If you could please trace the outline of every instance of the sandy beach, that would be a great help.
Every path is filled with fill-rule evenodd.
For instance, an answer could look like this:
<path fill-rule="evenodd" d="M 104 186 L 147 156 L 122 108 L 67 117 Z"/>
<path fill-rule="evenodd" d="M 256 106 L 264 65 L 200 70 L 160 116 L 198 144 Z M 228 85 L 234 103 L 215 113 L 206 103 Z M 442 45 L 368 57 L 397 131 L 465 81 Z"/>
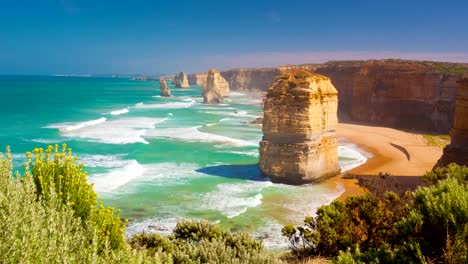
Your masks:
<path fill-rule="evenodd" d="M 337 130 L 337 137 L 352 143 L 373 156 L 364 164 L 348 172 L 357 175 L 376 175 L 381 172 L 390 174 L 398 177 L 398 179 L 404 189 L 412 189 L 419 184 L 419 176 L 432 169 L 435 164 L 442 154 L 442 148 L 428 145 L 422 135 L 402 131 L 390 128 L 352 124 L 340 123 Z M 357 181 L 352 179 L 343 179 L 339 176 L 330 180 L 342 183 L 345 187 L 346 191 L 339 199 L 343 199 L 348 196 L 360 194 L 365 191 L 357 185 Z"/>

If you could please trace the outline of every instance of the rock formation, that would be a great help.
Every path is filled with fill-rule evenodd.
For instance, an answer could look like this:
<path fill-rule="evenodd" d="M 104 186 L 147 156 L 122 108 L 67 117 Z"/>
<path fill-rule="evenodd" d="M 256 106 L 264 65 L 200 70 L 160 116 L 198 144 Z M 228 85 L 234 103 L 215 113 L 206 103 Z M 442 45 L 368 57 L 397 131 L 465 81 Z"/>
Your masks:
<path fill-rule="evenodd" d="M 444 150 L 443 155 L 438 162 L 436 166 L 445 166 L 451 163 L 456 163 L 460 165 L 468 166 L 468 76 L 459 81 L 460 85 L 457 92 L 454 119 L 454 124 L 450 134 L 451 136 L 451 142 Z"/>
<path fill-rule="evenodd" d="M 205 85 L 206 81 L 206 74 L 202 74 L 194 73 L 188 75 L 188 80 L 190 85 L 201 85 L 201 86 Z"/>
<path fill-rule="evenodd" d="M 271 68 L 270 69 L 266 68 L 267 69 L 235 69 L 221 72 L 222 77 L 227 81 L 229 85 L 231 90 L 236 91 L 267 91 L 269 87 L 273 84 L 274 80 L 281 75 L 281 71 L 279 69 Z"/>
<path fill-rule="evenodd" d="M 224 80 L 220 75 L 218 71 L 212 69 L 207 72 L 206 76 L 207 76 L 206 82 L 204 86 L 202 91 L 202 95 L 204 99 L 203 103 L 206 104 L 218 104 L 223 102 L 224 100 L 223 93 L 222 95 L 221 89 L 225 89 L 225 86 L 221 79 Z"/>
<path fill-rule="evenodd" d="M 175 76 L 174 79 L 174 84 L 176 88 L 187 88 L 189 87 L 189 83 L 187 77 L 187 75 L 183 72 L 181 72 Z"/>
<path fill-rule="evenodd" d="M 210 69 L 205 75 L 206 76 L 205 83 L 203 86 L 203 92 L 206 88 L 208 83 L 207 81 L 210 74 L 213 75 L 214 80 L 214 84 L 217 88 L 223 97 L 229 97 L 229 92 L 230 88 L 228 82 L 221 76 L 220 72 L 214 69 Z"/>
<path fill-rule="evenodd" d="M 455 64 L 443 63 L 394 60 L 331 62 L 316 67 L 315 72 L 329 77 L 341 95 L 339 107 L 339 114 L 340 120 L 367 122 L 389 127 L 448 133 L 452 125 L 457 81 L 461 76 L 464 66 Z"/>
<path fill-rule="evenodd" d="M 456 82 L 468 69 L 468 65 L 464 64 L 395 60 L 372 60 L 368 61 L 353 61 L 331 62 L 319 65 L 315 64 L 289 65 L 266 69 L 236 69 L 220 72 L 230 85 L 230 89 L 234 91 L 267 91 L 274 81 L 282 71 L 300 68 L 310 70 L 330 78 L 341 96 L 338 109 L 340 120 L 363 122 L 389 127 L 422 130 L 428 132 L 448 133 L 453 123 L 453 113 L 455 105 Z"/>
<path fill-rule="evenodd" d="M 263 139 L 260 143 L 260 159 L 259 164 L 260 170 L 274 182 L 290 184 L 301 184 L 320 180 L 327 177 L 334 176 L 340 173 L 340 168 L 338 162 L 338 143 L 336 138 L 335 131 L 338 121 L 337 117 L 338 93 L 332 84 L 329 78 L 302 70 L 291 70 L 278 78 L 269 90 L 264 102 Z"/>
<path fill-rule="evenodd" d="M 171 96 L 171 92 L 168 86 L 167 85 L 166 80 L 164 79 L 160 79 L 160 95 L 164 97 L 169 97 Z"/>

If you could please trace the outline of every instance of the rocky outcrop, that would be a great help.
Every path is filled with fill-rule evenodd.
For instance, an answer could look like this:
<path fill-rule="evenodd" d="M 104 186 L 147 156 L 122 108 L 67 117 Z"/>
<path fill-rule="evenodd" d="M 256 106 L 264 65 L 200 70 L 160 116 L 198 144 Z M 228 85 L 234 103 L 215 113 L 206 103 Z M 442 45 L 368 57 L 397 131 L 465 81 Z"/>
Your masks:
<path fill-rule="evenodd" d="M 274 68 L 268 68 L 264 69 L 237 69 L 229 70 L 221 72 L 222 77 L 227 81 L 229 85 L 231 90 L 236 91 L 267 91 L 277 77 L 281 75 L 281 70 Z"/>
<path fill-rule="evenodd" d="M 324 178 L 337 175 L 340 171 L 338 163 L 338 143 L 336 138 L 335 131 L 338 122 L 337 118 L 338 92 L 327 77 L 301 70 L 290 71 L 279 77 L 268 91 L 264 104 L 263 133 L 263 139 L 260 143 L 260 157 L 259 164 L 260 170 L 274 182 L 290 184 L 301 184 L 320 180 Z"/>
<path fill-rule="evenodd" d="M 353 61 L 331 62 L 320 64 L 289 65 L 266 69 L 236 69 L 220 72 L 230 85 L 230 89 L 234 91 L 267 91 L 276 78 L 284 71 L 300 68 L 310 70 L 330 78 L 340 94 L 338 113 L 340 120 L 355 122 L 363 122 L 396 128 L 413 129 L 430 132 L 448 133 L 453 123 L 453 115 L 457 82 L 468 68 L 466 64 L 395 60 L 371 60 L 367 61 Z"/>
<path fill-rule="evenodd" d="M 160 79 L 160 95 L 163 97 L 169 97 L 171 96 L 171 92 L 168 86 L 167 85 L 166 80 L 164 79 Z"/>
<path fill-rule="evenodd" d="M 222 95 L 221 89 L 222 89 L 226 88 L 222 85 L 224 85 L 221 81 L 222 77 L 220 78 L 219 79 L 220 75 L 219 72 L 213 69 L 212 69 L 207 72 L 206 84 L 203 86 L 202 95 L 204 99 L 203 103 L 206 104 L 218 104 L 223 102 L 224 100 L 223 93 Z"/>
<path fill-rule="evenodd" d="M 187 88 L 189 87 L 189 83 L 187 77 L 187 75 L 183 72 L 178 73 L 180 74 L 175 75 L 174 80 L 174 84 L 176 88 Z"/>
<path fill-rule="evenodd" d="M 460 85 L 457 92 L 453 127 L 450 134 L 451 136 L 451 142 L 444 150 L 443 155 L 438 162 L 436 166 L 445 166 L 451 163 L 456 163 L 460 165 L 468 166 L 468 77 L 464 77 L 459 83 Z"/>
<path fill-rule="evenodd" d="M 206 84 L 208 83 L 207 81 L 210 74 L 213 75 L 214 81 L 214 85 L 215 85 L 217 89 L 223 97 L 229 97 L 229 93 L 230 89 L 228 82 L 221 76 L 220 72 L 214 69 L 210 69 L 205 75 L 206 76 L 205 83 L 203 86 L 203 90 L 205 90 L 207 86 Z"/>
<path fill-rule="evenodd" d="M 206 81 L 206 74 L 202 74 L 194 73 L 188 75 L 188 80 L 190 85 L 201 85 L 201 86 L 205 85 Z"/>
<path fill-rule="evenodd" d="M 330 62 L 316 67 L 314 72 L 330 77 L 340 94 L 339 114 L 340 120 L 366 122 L 389 127 L 446 133 L 450 130 L 453 120 L 453 113 L 457 83 L 463 72 L 465 66 L 458 64 L 393 60 Z"/>

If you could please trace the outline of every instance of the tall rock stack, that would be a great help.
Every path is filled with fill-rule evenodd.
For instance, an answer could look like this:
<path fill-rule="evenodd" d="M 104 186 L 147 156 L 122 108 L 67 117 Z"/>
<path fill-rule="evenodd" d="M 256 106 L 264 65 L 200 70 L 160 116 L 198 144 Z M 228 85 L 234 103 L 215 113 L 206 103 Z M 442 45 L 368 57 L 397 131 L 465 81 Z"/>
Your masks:
<path fill-rule="evenodd" d="M 453 127 L 450 134 L 451 136 L 451 142 L 444 150 L 443 155 L 435 167 L 440 167 L 445 166 L 451 163 L 456 163 L 460 165 L 468 166 L 468 76 L 464 76 L 466 77 L 459 81 L 459 87 L 457 93 L 455 106 L 454 123 Z"/>
<path fill-rule="evenodd" d="M 204 99 L 203 103 L 206 104 L 217 104 L 222 103 L 224 99 L 222 91 L 226 92 L 226 88 L 224 84 L 225 82 L 227 84 L 225 80 L 220 75 L 218 71 L 212 69 L 207 72 L 206 76 L 207 76 L 205 85 L 203 86 L 202 95 Z M 228 91 L 227 91 L 228 94 L 229 92 L 229 86 L 227 86 Z M 224 80 L 224 83 L 222 81 Z"/>
<path fill-rule="evenodd" d="M 174 84 L 176 88 L 188 88 L 189 86 L 189 84 L 187 76 L 184 72 L 181 72 L 175 76 L 174 79 Z"/>
<path fill-rule="evenodd" d="M 263 139 L 260 143 L 260 159 L 259 164 L 260 170 L 274 182 L 290 184 L 301 184 L 316 181 L 339 174 L 340 170 L 338 162 L 338 144 L 335 131 L 338 121 L 337 117 L 338 93 L 329 78 L 302 70 L 290 70 L 277 79 L 269 90 L 264 101 Z"/>
<path fill-rule="evenodd" d="M 160 79 L 160 95 L 163 97 L 169 97 L 171 96 L 171 92 L 167 85 L 166 80 L 164 79 Z"/>

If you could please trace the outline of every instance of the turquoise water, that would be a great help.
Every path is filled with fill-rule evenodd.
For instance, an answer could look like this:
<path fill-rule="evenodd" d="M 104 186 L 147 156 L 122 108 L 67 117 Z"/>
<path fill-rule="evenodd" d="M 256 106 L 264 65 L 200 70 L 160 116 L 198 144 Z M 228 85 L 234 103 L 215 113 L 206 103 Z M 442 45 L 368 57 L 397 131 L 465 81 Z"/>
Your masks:
<path fill-rule="evenodd" d="M 169 233 L 179 219 L 205 219 L 231 229 L 248 231 L 264 241 L 268 247 L 282 247 L 285 242 L 280 235 L 282 225 L 288 223 L 300 224 L 306 215 L 312 215 L 318 207 L 338 197 L 344 190 L 342 185 L 328 182 L 321 184 L 297 187 L 271 183 L 268 179 L 261 176 L 256 165 L 258 161 L 258 143 L 262 137 L 261 128 L 249 123 L 261 114 L 260 95 L 232 93 L 223 105 L 203 105 L 200 86 L 193 86 L 189 89 L 175 89 L 171 86 L 173 98 L 160 98 L 159 83 L 110 78 L 44 77 L 4 76 L 0 78 L 0 100 L 2 108 L 0 116 L 0 147 L 4 149 L 8 144 L 13 149 L 15 165 L 19 168 L 24 160 L 24 153 L 34 148 L 56 143 L 67 143 L 85 164 L 99 197 L 108 205 L 122 209 L 123 216 L 130 219 L 128 234 L 140 231 L 150 231 Z M 366 158 L 351 145 L 343 143 L 340 147 L 340 163 L 345 170 L 363 163 Z"/>

